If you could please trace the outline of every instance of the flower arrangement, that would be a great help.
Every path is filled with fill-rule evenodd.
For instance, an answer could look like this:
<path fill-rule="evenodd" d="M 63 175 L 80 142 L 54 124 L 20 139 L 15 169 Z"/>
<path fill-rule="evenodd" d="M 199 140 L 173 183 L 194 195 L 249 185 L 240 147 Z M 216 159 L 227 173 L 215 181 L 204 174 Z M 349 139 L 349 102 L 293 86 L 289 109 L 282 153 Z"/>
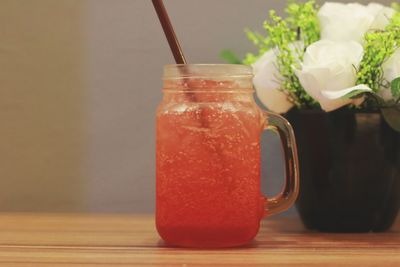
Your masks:
<path fill-rule="evenodd" d="M 391 126 L 400 131 L 400 4 L 394 4 L 390 7 L 375 3 L 364 5 L 353 3 L 346 4 L 342 3 L 328 2 L 319 7 L 314 0 L 303 3 L 290 1 L 285 11 L 287 16 L 282 19 L 273 9 L 269 14 L 269 19 L 264 22 L 265 35 L 246 29 L 248 39 L 258 48 L 258 54 L 248 54 L 244 60 L 238 60 L 236 56 L 227 49 L 221 55 L 231 63 L 242 63 L 252 65 L 254 72 L 254 84 L 258 97 L 267 108 L 278 113 L 284 113 L 295 107 L 299 109 L 321 109 L 328 112 L 344 107 L 353 109 L 374 110 L 380 109 Z"/>

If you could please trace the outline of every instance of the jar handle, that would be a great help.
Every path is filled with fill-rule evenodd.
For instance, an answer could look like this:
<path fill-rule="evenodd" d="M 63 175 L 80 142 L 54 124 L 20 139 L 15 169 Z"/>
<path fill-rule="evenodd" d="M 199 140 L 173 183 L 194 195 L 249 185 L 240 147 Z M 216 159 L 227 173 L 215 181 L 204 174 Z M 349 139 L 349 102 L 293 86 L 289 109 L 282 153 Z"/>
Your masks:
<path fill-rule="evenodd" d="M 271 130 L 279 134 L 283 150 L 285 162 L 285 173 L 286 179 L 284 187 L 280 194 L 272 198 L 265 198 L 264 207 L 264 217 L 280 213 L 287 210 L 293 205 L 297 198 L 299 193 L 299 168 L 297 150 L 296 142 L 294 132 L 292 127 L 286 119 L 279 115 L 264 111 L 265 118 L 264 130 Z"/>

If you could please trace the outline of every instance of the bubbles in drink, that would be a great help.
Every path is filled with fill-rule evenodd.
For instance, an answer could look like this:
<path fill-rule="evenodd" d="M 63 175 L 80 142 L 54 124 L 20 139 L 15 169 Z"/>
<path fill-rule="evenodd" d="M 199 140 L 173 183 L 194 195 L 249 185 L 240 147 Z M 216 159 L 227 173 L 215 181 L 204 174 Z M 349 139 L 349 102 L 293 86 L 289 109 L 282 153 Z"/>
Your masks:
<path fill-rule="evenodd" d="M 196 240 L 196 245 L 224 240 L 224 246 L 234 245 L 241 242 L 245 243 L 254 237 L 258 230 L 260 218 L 262 214 L 260 187 L 260 115 L 257 109 L 251 108 L 254 104 L 241 101 L 212 101 L 215 96 L 200 95 L 200 101 L 191 105 L 186 103 L 177 103 L 175 107 L 159 113 L 157 117 L 157 226 L 160 233 L 166 240 L 175 240 L 177 244 L 188 244 Z"/>

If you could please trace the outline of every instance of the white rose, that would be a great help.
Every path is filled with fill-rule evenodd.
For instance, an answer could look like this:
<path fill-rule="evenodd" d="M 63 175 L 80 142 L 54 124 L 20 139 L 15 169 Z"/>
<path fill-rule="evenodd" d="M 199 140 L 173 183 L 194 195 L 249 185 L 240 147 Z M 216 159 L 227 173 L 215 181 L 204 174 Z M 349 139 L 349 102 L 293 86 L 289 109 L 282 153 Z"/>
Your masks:
<path fill-rule="evenodd" d="M 373 15 L 375 19 L 374 20 L 370 28 L 373 29 L 383 30 L 390 22 L 390 20 L 396 12 L 393 8 L 387 7 L 383 5 L 376 3 L 370 3 L 367 7 L 369 12 Z"/>
<path fill-rule="evenodd" d="M 326 111 L 331 111 L 349 104 L 361 104 L 359 99 L 343 99 L 344 96 L 356 90 L 361 92 L 366 91 L 371 91 L 371 89 L 364 85 L 355 86 L 356 80 L 356 70 L 359 66 L 363 55 L 363 47 L 358 43 L 353 41 L 347 42 L 335 42 L 327 40 L 321 40 L 311 45 L 307 48 L 301 70 L 296 70 L 296 73 L 303 87 L 310 96 L 320 103 L 322 109 Z"/>
<path fill-rule="evenodd" d="M 278 53 L 278 49 L 272 49 L 268 51 L 253 64 L 253 70 L 254 76 L 253 83 L 256 90 L 257 95 L 261 102 L 270 110 L 279 113 L 285 113 L 293 107 L 293 103 L 289 101 L 288 95 L 282 91 L 281 84 L 282 77 L 279 72 L 277 68 L 277 60 L 276 53 Z M 303 45 L 299 42 L 289 45 L 293 52 L 297 49 L 302 49 Z"/>
<path fill-rule="evenodd" d="M 391 82 L 395 79 L 399 77 L 400 77 L 400 48 L 398 48 L 394 54 L 382 65 L 384 73 L 384 79 L 389 82 Z M 378 93 L 384 100 L 388 101 L 393 99 L 393 97 L 390 89 L 383 89 Z"/>
<path fill-rule="evenodd" d="M 321 8 L 318 13 L 321 27 L 321 39 L 325 39 L 335 41 L 356 41 L 360 43 L 364 43 L 364 36 L 367 31 L 371 29 L 384 29 L 395 12 L 394 10 L 379 4 L 373 3 L 367 6 L 356 3 L 348 3 L 350 4 L 327 2 Z"/>

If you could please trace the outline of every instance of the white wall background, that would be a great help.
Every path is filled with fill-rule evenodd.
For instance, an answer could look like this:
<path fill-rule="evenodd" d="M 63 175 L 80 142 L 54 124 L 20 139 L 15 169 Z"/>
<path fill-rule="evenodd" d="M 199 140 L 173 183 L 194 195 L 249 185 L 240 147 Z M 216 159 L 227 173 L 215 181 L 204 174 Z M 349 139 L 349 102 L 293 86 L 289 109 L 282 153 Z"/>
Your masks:
<path fill-rule="evenodd" d="M 172 58 L 150 0 L 0 0 L 0 150 L 0 209 L 4 211 L 30 211 L 153 212 L 155 179 L 154 174 L 154 117 L 156 107 L 161 98 L 162 65 L 174 62 Z M 271 0 L 164 0 L 189 62 L 194 63 L 222 63 L 218 55 L 221 48 L 230 48 L 242 56 L 253 49 L 243 33 L 245 27 L 261 30 L 262 21 L 266 18 L 269 9 L 274 8 L 281 12 L 285 1 Z M 282 173 L 278 140 L 271 135 L 265 141 L 266 153 L 263 166 L 269 178 L 262 178 L 271 194 L 279 190 Z"/>

